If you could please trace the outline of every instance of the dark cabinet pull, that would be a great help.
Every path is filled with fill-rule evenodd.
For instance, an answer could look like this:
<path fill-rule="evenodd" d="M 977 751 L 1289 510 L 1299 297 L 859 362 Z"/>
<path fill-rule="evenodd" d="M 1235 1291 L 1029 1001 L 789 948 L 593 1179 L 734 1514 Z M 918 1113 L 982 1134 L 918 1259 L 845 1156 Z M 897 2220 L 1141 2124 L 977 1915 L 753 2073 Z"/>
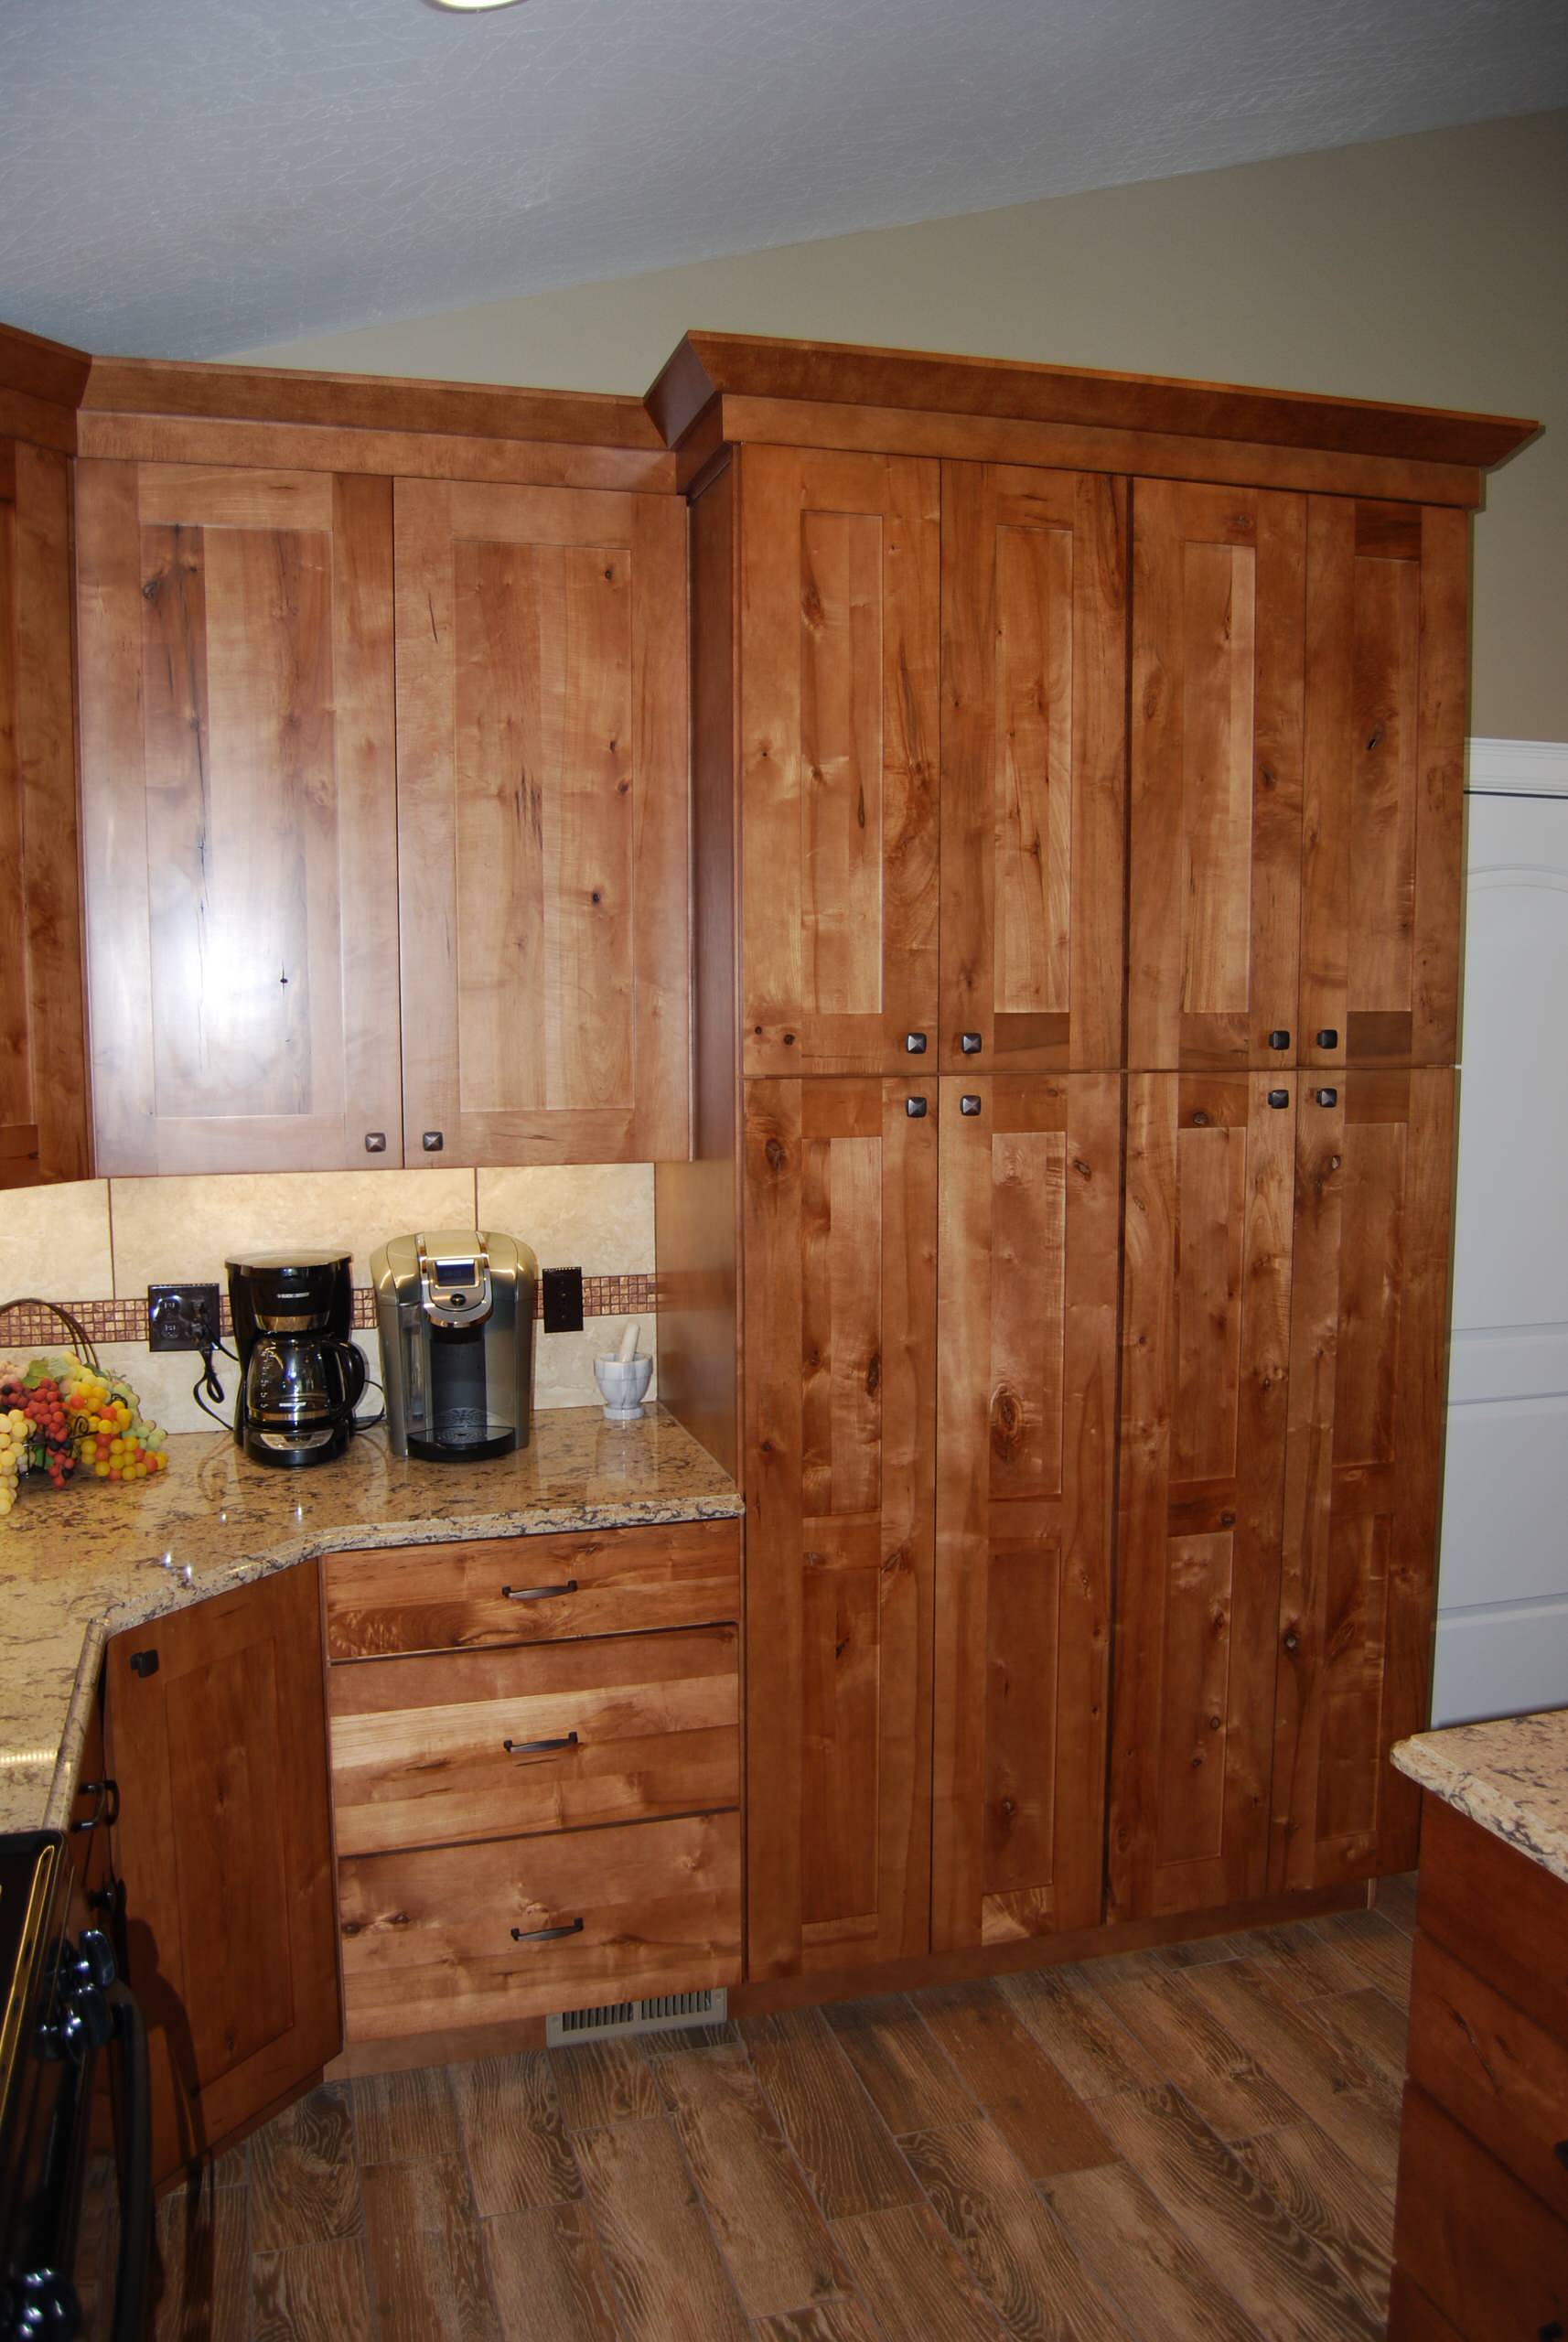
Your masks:
<path fill-rule="evenodd" d="M 1332 1107 L 1337 1103 L 1337 1090 L 1330 1086 L 1317 1089 L 1315 1094 L 1316 1102 L 1322 1107 Z"/>
<path fill-rule="evenodd" d="M 978 1095 L 971 1093 L 961 1096 L 960 1104 L 961 1113 L 967 1117 L 978 1116 L 982 1109 L 982 1100 Z"/>
<path fill-rule="evenodd" d="M 1283 1109 L 1290 1104 L 1290 1094 L 1287 1089 L 1273 1089 L 1267 1093 L 1267 1103 L 1271 1108 Z"/>
<path fill-rule="evenodd" d="M 1271 1049 L 1276 1051 L 1283 1051 L 1289 1049 L 1291 1043 L 1291 1036 L 1288 1030 L 1281 1028 L 1271 1031 L 1268 1037 L 1268 1045 Z"/>
<path fill-rule="evenodd" d="M 1322 1049 L 1333 1049 L 1338 1047 L 1339 1037 L 1337 1028 L 1325 1027 L 1318 1030 L 1316 1035 L 1316 1045 Z"/>
<path fill-rule="evenodd" d="M 117 1782 L 110 1777 L 101 1780 L 79 1784 L 78 1796 L 95 1796 L 97 1802 L 91 1814 L 73 1821 L 70 1826 L 73 1832 L 87 1833 L 102 1826 L 113 1826 L 119 1818 L 120 1803 Z"/>
<path fill-rule="evenodd" d="M 424 1150 L 428 1153 L 435 1153 L 444 1150 L 444 1133 L 439 1130 L 427 1130 L 423 1133 L 422 1143 Z"/>
<path fill-rule="evenodd" d="M 1555 2143 L 1552 2152 L 1559 2161 L 1568 2167 L 1568 2138 Z"/>
<path fill-rule="evenodd" d="M 905 1102 L 906 1113 L 908 1118 L 915 1119 L 924 1118 L 928 1112 L 928 1101 L 923 1097 L 908 1097 Z"/>
<path fill-rule="evenodd" d="M 158 1671 L 159 1662 L 158 1654 L 156 1649 L 132 1653 L 129 1661 L 132 1671 L 139 1678 L 147 1678 Z"/>
<path fill-rule="evenodd" d="M 501 1586 L 502 1596 L 512 1601 L 532 1601 L 574 1594 L 578 1590 L 578 1581 L 571 1580 L 562 1584 L 526 1587 Z"/>
<path fill-rule="evenodd" d="M 574 1730 L 564 1735 L 525 1742 L 504 1739 L 502 1745 L 508 1754 L 521 1756 L 552 1752 L 579 1746 L 579 1735 Z"/>
<path fill-rule="evenodd" d="M 928 1046 L 928 1037 L 923 1032 L 907 1032 L 905 1038 L 905 1048 L 908 1055 L 920 1055 L 926 1053 Z"/>
<path fill-rule="evenodd" d="M 530 1930 L 522 1930 L 514 1927 L 510 1931 L 512 1940 L 520 1943 L 528 1941 L 543 1942 L 558 1939 L 574 1935 L 583 1930 L 585 1924 L 583 1917 L 579 1916 L 570 1923 Z"/>
<path fill-rule="evenodd" d="M 976 1032 L 963 1032 L 960 1037 L 960 1046 L 961 1053 L 967 1056 L 978 1054 L 982 1051 L 983 1042 L 982 1036 Z"/>
<path fill-rule="evenodd" d="M 380 1154 L 387 1151 L 387 1139 L 384 1132 L 371 1131 L 364 1134 L 364 1145 L 366 1153 Z"/>

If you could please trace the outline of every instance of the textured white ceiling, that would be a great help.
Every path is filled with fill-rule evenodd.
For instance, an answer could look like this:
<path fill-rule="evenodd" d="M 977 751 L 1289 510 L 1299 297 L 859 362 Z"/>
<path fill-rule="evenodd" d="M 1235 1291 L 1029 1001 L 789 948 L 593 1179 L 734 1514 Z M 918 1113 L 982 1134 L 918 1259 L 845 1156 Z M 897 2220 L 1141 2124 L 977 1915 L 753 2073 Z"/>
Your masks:
<path fill-rule="evenodd" d="M 197 356 L 736 252 L 1568 103 L 1566 0 L 532 0 L 488 16 L 441 15 L 417 0 L 5 0 L 0 8 L 0 317 L 98 350 Z"/>

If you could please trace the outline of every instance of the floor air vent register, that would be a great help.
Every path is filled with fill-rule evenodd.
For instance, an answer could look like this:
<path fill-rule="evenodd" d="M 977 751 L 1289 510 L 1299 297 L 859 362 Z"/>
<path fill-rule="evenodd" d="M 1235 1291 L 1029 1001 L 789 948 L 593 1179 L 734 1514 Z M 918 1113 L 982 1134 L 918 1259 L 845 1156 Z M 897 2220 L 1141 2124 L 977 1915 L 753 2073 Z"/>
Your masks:
<path fill-rule="evenodd" d="M 567 2046 L 604 2037 L 677 2030 L 697 2024 L 725 2022 L 727 2013 L 727 1991 L 717 1988 L 621 2002 L 602 2007 L 573 2010 L 546 2017 L 546 2046 Z"/>

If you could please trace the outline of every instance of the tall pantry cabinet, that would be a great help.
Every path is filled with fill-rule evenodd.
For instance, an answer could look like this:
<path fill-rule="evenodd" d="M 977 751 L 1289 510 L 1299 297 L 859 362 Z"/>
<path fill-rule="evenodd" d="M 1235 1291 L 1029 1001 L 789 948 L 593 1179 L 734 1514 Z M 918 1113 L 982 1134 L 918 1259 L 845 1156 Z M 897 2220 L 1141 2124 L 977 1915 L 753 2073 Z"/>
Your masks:
<path fill-rule="evenodd" d="M 1386 1749 L 1425 1718 L 1432 1619 L 1453 1137 L 1467 518 L 1480 463 L 1519 443 L 1499 425 L 1212 391 L 1193 436 L 1188 385 L 1145 385 L 1138 428 L 1121 379 L 693 336 L 650 399 L 679 434 L 693 498 L 697 1159 L 659 1174 L 662 1391 L 737 1468 L 746 1491 L 748 1975 L 832 1978 L 927 1954 L 982 1955 L 1059 1932 L 1249 1906 L 1409 1864 L 1415 1824 Z"/>

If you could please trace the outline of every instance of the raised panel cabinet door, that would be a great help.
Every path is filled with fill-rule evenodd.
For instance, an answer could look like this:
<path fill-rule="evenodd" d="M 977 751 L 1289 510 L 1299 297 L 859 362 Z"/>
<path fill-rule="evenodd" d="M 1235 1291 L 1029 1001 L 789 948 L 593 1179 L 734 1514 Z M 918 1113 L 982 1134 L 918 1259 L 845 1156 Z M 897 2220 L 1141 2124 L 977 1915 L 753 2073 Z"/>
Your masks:
<path fill-rule="evenodd" d="M 1294 1063 L 1296 1047 L 1307 500 L 1295 494 L 1141 479 L 1133 482 L 1128 1063 L 1138 1069 L 1224 1069 Z"/>
<path fill-rule="evenodd" d="M 1114 1069 L 1122 1058 L 1126 817 L 1127 486 L 1096 475 L 951 462 L 942 471 L 941 1062 L 944 1069 Z"/>
<path fill-rule="evenodd" d="M 312 2079 L 341 2047 L 318 1566 L 306 1563 L 113 1637 L 107 1649 L 105 1688 L 109 1768 L 120 1789 L 114 1839 L 131 1983 L 147 2019 L 151 2047 L 155 2178 L 163 2179 Z"/>
<path fill-rule="evenodd" d="M 686 597 L 684 509 L 676 500 L 637 494 L 400 479 L 396 485 L 397 681 L 403 1090 L 409 1158 L 484 1163 L 682 1159 L 689 1153 Z"/>
<path fill-rule="evenodd" d="M 97 1169 L 118 1173 L 317 1169 L 400 1163 L 391 488 L 382 478 L 92 460 L 77 465 L 78 584 L 84 861 Z"/>
<path fill-rule="evenodd" d="M 1428 1722 L 1446 1360 L 1455 1076 L 1444 1069 L 1353 1072 L 1328 1084 L 1303 1073 L 1298 1123 L 1290 1411 L 1273 1788 L 1273 1885 L 1281 1888 L 1325 1885 L 1414 1866 L 1419 1826 L 1419 1791 L 1388 1763 L 1390 1746 Z"/>
<path fill-rule="evenodd" d="M 940 529 L 940 467 L 934 461 L 747 446 L 741 454 L 740 656 L 742 1065 L 747 1076 L 917 1071 L 927 1050 L 934 1071 L 938 1025 L 939 829 L 938 809 Z"/>
<path fill-rule="evenodd" d="M 1308 503 L 1305 764 L 1300 1009 L 1304 1060 L 1340 1068 L 1452 1063 L 1456 1058 L 1470 516 L 1461 510 L 1314 496 Z"/>
<path fill-rule="evenodd" d="M 864 1077 L 746 1084 L 744 1224 L 746 1357 L 747 1874 L 749 1971 L 755 1978 L 845 1969 L 926 1950 L 929 1929 L 933 1488 L 939 1086 Z"/>
<path fill-rule="evenodd" d="M 0 1188 L 87 1177 L 91 1167 L 83 972 L 70 604 L 71 467 L 66 456 L 26 442 L 0 439 Z"/>
<path fill-rule="evenodd" d="M 1114 1915 L 1144 1918 L 1262 1896 L 1267 1884 L 1289 1353 L 1295 1077 L 1134 1074 L 1128 1080 L 1118 1557 L 1110 1878 Z"/>
<path fill-rule="evenodd" d="M 1101 1916 L 1111 1595 L 1110 1563 L 1115 1457 L 1122 1083 L 1117 1074 L 1001 1075 L 942 1083 L 939 1257 L 932 1939 L 939 1951 L 1098 1925 Z"/>

